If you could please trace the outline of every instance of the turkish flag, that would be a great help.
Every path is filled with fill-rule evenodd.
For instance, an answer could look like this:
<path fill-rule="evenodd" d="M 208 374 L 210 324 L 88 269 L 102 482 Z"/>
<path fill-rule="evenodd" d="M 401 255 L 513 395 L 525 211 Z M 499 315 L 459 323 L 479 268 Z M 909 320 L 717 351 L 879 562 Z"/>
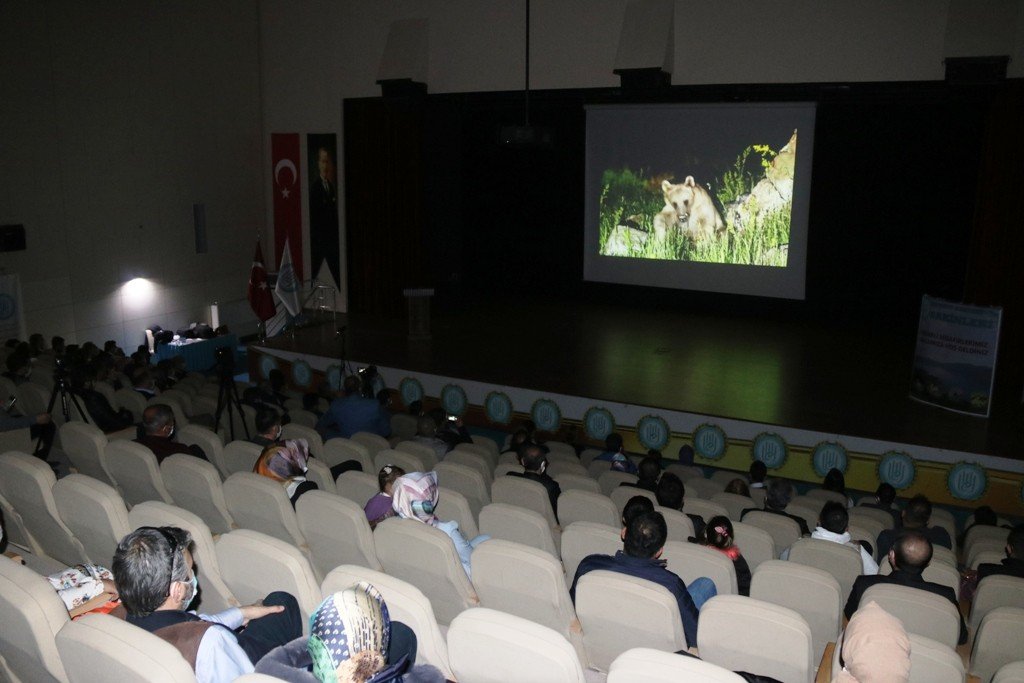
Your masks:
<path fill-rule="evenodd" d="M 299 169 L 300 159 L 300 138 L 298 133 L 273 133 L 271 139 L 273 174 L 274 255 L 274 263 L 280 263 L 285 242 L 290 240 L 292 263 L 298 283 L 303 283 L 304 273 L 302 258 L 303 237 L 302 232 L 302 195 Z"/>
<path fill-rule="evenodd" d="M 277 313 L 271 290 L 267 283 L 266 274 L 260 242 L 257 241 L 248 287 L 248 300 L 253 311 L 260 321 L 266 321 Z"/>

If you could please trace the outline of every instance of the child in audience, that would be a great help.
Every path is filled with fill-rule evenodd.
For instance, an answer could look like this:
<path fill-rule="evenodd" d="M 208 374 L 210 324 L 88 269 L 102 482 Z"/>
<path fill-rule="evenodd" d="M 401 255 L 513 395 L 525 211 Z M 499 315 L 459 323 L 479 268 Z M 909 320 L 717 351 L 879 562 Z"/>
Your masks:
<path fill-rule="evenodd" d="M 750 498 L 750 492 L 747 484 L 742 478 L 735 478 L 729 482 L 725 488 L 724 492 L 742 496 Z"/>
<path fill-rule="evenodd" d="M 394 482 L 400 477 L 406 474 L 405 470 L 398 466 L 387 464 L 378 471 L 378 478 L 379 492 L 369 499 L 364 508 L 364 512 L 372 530 L 378 523 L 397 514 L 394 509 L 392 494 Z"/>
<path fill-rule="evenodd" d="M 699 544 L 712 548 L 721 552 L 731 559 L 734 565 L 737 578 L 739 595 L 749 596 L 751 576 L 749 566 L 738 548 L 734 543 L 734 533 L 731 521 L 725 516 L 720 515 L 711 518 L 708 522 L 698 540 Z"/>

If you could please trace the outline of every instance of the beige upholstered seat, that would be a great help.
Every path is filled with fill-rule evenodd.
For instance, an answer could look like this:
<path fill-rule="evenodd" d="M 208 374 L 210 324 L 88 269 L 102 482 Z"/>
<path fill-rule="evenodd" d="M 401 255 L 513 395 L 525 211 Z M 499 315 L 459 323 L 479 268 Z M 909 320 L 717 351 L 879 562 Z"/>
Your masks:
<path fill-rule="evenodd" d="M 223 449 L 219 458 L 213 461 L 225 479 L 237 472 L 252 472 L 255 465 L 262 451 L 261 447 L 248 441 L 236 440 L 226 444 Z"/>
<path fill-rule="evenodd" d="M 960 616 L 957 609 L 945 598 L 927 591 L 894 584 L 876 584 L 865 591 L 861 599 L 861 604 L 866 604 L 872 600 L 885 610 L 902 621 L 908 633 L 916 633 L 933 639 L 950 647 L 956 648 L 959 635 Z"/>
<path fill-rule="evenodd" d="M 992 683 L 1024 683 L 1024 660 L 1018 660 L 1000 667 L 992 679 Z"/>
<path fill-rule="evenodd" d="M 824 570 L 791 562 L 776 560 L 768 560 L 762 563 L 752 575 L 750 597 L 785 607 L 797 612 L 806 620 L 812 635 L 815 661 L 819 660 L 828 642 L 835 642 L 842 627 L 842 611 L 846 597 L 835 578 Z"/>
<path fill-rule="evenodd" d="M 983 619 L 991 610 L 1001 606 L 1007 606 L 1024 608 L 1024 578 L 1002 575 L 993 575 L 985 578 L 979 583 L 973 599 L 969 623 L 971 630 L 975 633 Z"/>
<path fill-rule="evenodd" d="M 413 438 L 417 432 L 417 418 L 413 415 L 406 413 L 396 413 L 391 415 L 390 422 L 392 436 L 404 440 Z"/>
<path fill-rule="evenodd" d="M 467 466 L 444 461 L 438 464 L 434 469 L 438 476 L 439 485 L 458 491 L 464 495 L 474 514 L 478 518 L 481 509 L 491 502 L 489 489 L 482 475 L 474 469 Z"/>
<path fill-rule="evenodd" d="M 376 455 L 379 451 L 391 448 L 388 440 L 376 434 L 368 432 L 357 432 L 351 438 L 351 440 L 361 444 L 366 448 L 371 459 L 376 463 Z"/>
<path fill-rule="evenodd" d="M 688 481 L 684 484 L 687 497 L 698 498 L 704 500 L 710 500 L 715 494 L 723 492 L 725 485 L 709 479 L 695 478 Z M 716 513 L 720 515 L 726 513 Z"/>
<path fill-rule="evenodd" d="M 700 577 L 710 578 L 715 584 L 718 594 L 736 594 L 738 590 L 737 579 L 733 563 L 725 554 L 713 549 L 698 544 L 667 540 L 661 557 L 668 562 L 668 569 L 676 574 L 688 584 Z"/>
<path fill-rule="evenodd" d="M 560 555 L 560 529 L 552 529 L 540 514 L 527 508 L 501 503 L 493 503 L 484 507 L 479 516 L 479 528 L 481 533 L 496 538 L 523 544 L 546 552 L 558 559 Z"/>
<path fill-rule="evenodd" d="M 801 518 L 805 521 L 809 529 L 813 531 L 816 527 L 820 513 L 820 506 L 813 508 L 804 505 L 794 504 L 792 503 L 786 506 L 786 512 Z"/>
<path fill-rule="evenodd" d="M 337 494 L 336 484 L 329 467 L 320 460 L 311 456 L 307 461 L 307 471 L 305 475 L 306 479 L 316 484 L 319 490 L 333 494 Z"/>
<path fill-rule="evenodd" d="M 1000 564 L 1005 556 L 1005 552 L 987 551 L 981 551 L 983 552 L 978 552 L 973 555 L 972 563 L 968 567 L 976 571 L 981 564 Z"/>
<path fill-rule="evenodd" d="M 546 469 L 546 473 L 553 478 L 566 474 L 585 477 L 589 477 L 587 470 L 579 464 L 578 460 L 573 457 L 573 461 L 551 461 Z"/>
<path fill-rule="evenodd" d="M 19 514 L 25 529 L 39 545 L 39 549 L 49 557 L 68 565 L 90 561 L 84 548 L 61 519 L 52 491 L 56 478 L 51 468 L 42 460 L 34 456 L 16 452 L 8 452 L 0 455 L 0 494 Z"/>
<path fill-rule="evenodd" d="M 722 595 L 711 598 L 701 609 L 698 636 L 698 648 L 703 659 L 733 671 L 747 671 L 789 682 L 809 683 L 813 680 L 817 663 L 814 658 L 813 643 L 809 626 L 802 616 L 790 609 L 752 598 L 735 595 Z"/>
<path fill-rule="evenodd" d="M 21 549 L 40 556 L 45 556 L 45 552 L 37 540 L 29 533 L 24 521 L 19 513 L 15 510 L 10 502 L 0 492 L 0 507 L 5 523 L 5 538 L 8 538 L 11 545 L 11 550 Z"/>
<path fill-rule="evenodd" d="M 746 514 L 743 518 L 744 523 L 764 530 L 771 535 L 775 545 L 776 558 L 787 549 L 801 537 L 800 528 L 796 521 L 784 516 L 762 511 L 753 511 Z"/>
<path fill-rule="evenodd" d="M 952 567 L 957 567 L 958 563 L 957 557 L 953 551 L 943 546 L 933 545 L 933 549 L 932 562 L 942 562 Z M 984 550 L 983 546 L 985 542 L 983 541 L 975 544 L 974 553 Z M 970 565 L 970 558 L 964 558 L 968 560 L 966 564 Z M 1003 548 L 1001 545 L 998 550 L 1002 552 Z M 997 550 L 993 546 L 992 550 Z"/>
<path fill-rule="evenodd" d="M 846 506 L 848 502 L 847 497 L 843 494 L 835 491 L 831 491 L 823 489 L 810 489 L 805 495 L 805 497 L 819 500 L 822 506 L 825 502 L 834 501 Z"/>
<path fill-rule="evenodd" d="M 444 459 L 444 462 L 454 464 L 460 464 L 471 468 L 480 473 L 484 480 L 486 486 L 490 486 L 492 481 L 494 467 L 492 466 L 488 457 L 479 453 L 470 451 L 465 449 L 456 449 L 447 454 Z"/>
<path fill-rule="evenodd" d="M 635 475 L 624 472 L 608 470 L 600 474 L 597 478 L 598 483 L 603 494 L 611 496 L 612 492 L 623 483 L 636 483 L 637 479 Z"/>
<path fill-rule="evenodd" d="M 469 444 L 465 442 L 457 444 L 453 450 L 457 450 L 461 452 L 467 452 L 475 454 L 485 458 L 492 470 L 498 464 L 499 458 L 499 454 L 496 446 L 492 440 L 485 437 L 477 440 L 477 437 L 471 437 L 475 440 Z"/>
<path fill-rule="evenodd" d="M 801 538 L 791 546 L 788 558 L 790 562 L 795 562 L 822 569 L 834 576 L 839 583 L 843 595 L 848 596 L 857 577 L 862 574 L 863 566 L 862 560 L 858 550 L 849 546 L 821 539 Z"/>
<path fill-rule="evenodd" d="M 476 435 L 471 435 L 471 441 L 471 445 L 480 447 L 492 458 L 492 461 L 496 463 L 500 450 L 498 444 L 492 439 L 486 436 Z M 462 445 L 470 445 L 470 444 L 459 444 Z"/>
<path fill-rule="evenodd" d="M 497 465 L 514 464 L 518 464 L 518 455 L 516 451 L 507 451 L 500 454 L 498 460 Z"/>
<path fill-rule="evenodd" d="M 170 399 L 178 402 L 185 415 L 189 418 L 195 414 L 193 409 L 192 396 L 189 392 L 179 388 L 177 383 L 174 388 L 162 391 L 157 398 L 161 399 L 165 402 Z"/>
<path fill-rule="evenodd" d="M 736 494 L 721 492 L 713 495 L 710 499 L 710 501 L 722 506 L 725 510 L 729 519 L 735 522 L 740 520 L 740 516 L 743 510 L 755 507 L 754 503 L 749 497 Z"/>
<path fill-rule="evenodd" d="M 561 457 L 568 458 L 574 461 L 578 461 L 575 447 L 568 443 L 552 440 L 548 440 L 543 445 L 549 450 L 549 457 Z"/>
<path fill-rule="evenodd" d="M 131 388 L 126 387 L 115 391 L 115 402 L 114 407 L 127 409 L 132 413 L 133 417 L 136 422 L 140 421 L 147 404 L 146 398 L 140 393 Z"/>
<path fill-rule="evenodd" d="M 872 553 L 878 561 L 882 559 L 877 557 L 877 538 L 887 527 L 881 524 L 875 519 L 867 517 L 858 517 L 855 519 L 851 514 L 848 531 L 851 533 L 851 539 L 858 541 L 863 540 L 868 542 L 872 548 Z M 858 508 L 851 508 L 851 512 Z"/>
<path fill-rule="evenodd" d="M 187 445 L 196 445 L 203 450 L 209 462 L 215 465 L 223 460 L 223 451 L 224 445 L 219 434 L 207 428 L 197 424 L 190 424 L 182 427 L 176 427 L 176 440 L 180 443 Z"/>
<path fill-rule="evenodd" d="M 952 549 L 954 556 L 957 552 L 957 543 L 958 531 L 955 518 L 949 510 L 937 506 L 933 506 L 931 515 L 929 521 L 929 526 L 938 526 L 943 528 L 947 531 L 952 542 Z"/>
<path fill-rule="evenodd" d="M 375 476 L 378 470 L 374 468 L 374 461 L 365 445 L 345 438 L 337 437 L 324 441 L 324 453 L 323 460 L 330 468 L 348 460 L 354 460 L 360 463 L 363 472 Z"/>
<path fill-rule="evenodd" d="M 299 528 L 295 513 L 284 487 L 279 483 L 251 472 L 237 472 L 224 481 L 224 496 L 229 512 L 239 528 L 255 530 L 281 540 L 305 551 L 307 549 L 306 540 Z"/>
<path fill-rule="evenodd" d="M 602 493 L 597 482 L 587 474 L 582 475 L 566 474 L 560 474 L 558 475 L 552 475 L 560 487 L 563 492 L 570 490 L 580 490 L 597 494 Z"/>
<path fill-rule="evenodd" d="M 505 476 L 513 472 L 521 474 L 526 470 L 517 462 L 511 463 L 499 463 L 495 468 L 493 474 L 493 479 L 497 479 Z M 596 480 L 594 483 L 596 488 Z"/>
<path fill-rule="evenodd" d="M 762 562 L 776 558 L 774 540 L 768 532 L 760 528 L 741 522 L 733 521 L 734 542 L 739 548 L 751 571 L 753 573 Z"/>
<path fill-rule="evenodd" d="M 571 585 L 579 565 L 586 556 L 593 554 L 613 555 L 624 547 L 620 534 L 620 529 L 592 522 L 580 521 L 566 526 L 563 531 L 561 550 L 567 585 Z"/>
<path fill-rule="evenodd" d="M 337 494 L 354 502 L 362 508 L 375 495 L 379 492 L 378 479 L 376 475 L 361 471 L 349 470 L 340 474 L 335 482 Z"/>
<path fill-rule="evenodd" d="M 998 543 L 1006 546 L 1009 530 L 999 527 L 980 525 L 970 528 L 966 533 L 963 546 L 963 555 L 965 559 L 971 556 L 973 546 L 983 540 Z"/>
<path fill-rule="evenodd" d="M 193 540 L 192 554 L 198 573 L 198 578 L 201 589 L 201 603 L 193 608 L 208 614 L 214 614 L 240 604 L 222 578 L 211 532 L 203 520 L 196 515 L 179 507 L 156 501 L 147 501 L 132 508 L 128 515 L 131 528 L 135 529 L 145 526 L 173 526 L 188 530 Z"/>
<path fill-rule="evenodd" d="M 566 584 L 562 564 L 548 553 L 517 543 L 493 538 L 475 550 L 472 557 L 473 581 L 482 606 L 522 617 L 555 630 L 572 643 L 583 666 L 587 665 L 581 630 Z"/>
<path fill-rule="evenodd" d="M 65 662 L 71 683 L 98 683 L 112 681 L 127 683 L 190 683 L 197 680 L 190 665 L 175 647 L 161 638 L 118 618 L 105 614 L 90 614 L 63 627 L 56 639 L 57 648 Z"/>
<path fill-rule="evenodd" d="M 438 487 L 439 501 L 434 513 L 441 521 L 454 521 L 458 523 L 460 531 L 468 539 L 472 539 L 480 534 L 478 523 L 466 498 L 457 491 L 443 487 Z"/>
<path fill-rule="evenodd" d="M 683 513 L 699 515 L 707 522 L 713 517 L 719 515 L 728 517 L 728 510 L 723 506 L 708 499 L 701 498 L 688 495 L 684 500 Z"/>
<path fill-rule="evenodd" d="M 849 509 L 849 515 L 851 523 L 859 517 L 869 517 L 874 519 L 888 529 L 893 527 L 893 518 L 891 514 L 885 510 L 872 507 L 866 507 L 863 503 L 873 502 L 874 496 L 863 497 L 854 508 Z"/>
<path fill-rule="evenodd" d="M 440 624 L 448 625 L 460 611 L 479 604 L 478 597 L 462 565 L 452 540 L 444 532 L 415 520 L 392 518 L 379 523 L 374 533 L 374 538 L 379 560 L 387 573 L 415 585 L 428 597 Z"/>
<path fill-rule="evenodd" d="M 589 469 L 590 464 L 599 456 L 604 453 L 604 449 L 592 448 L 586 448 L 580 454 L 580 464 Z"/>
<path fill-rule="evenodd" d="M 384 598 L 391 618 L 401 622 L 413 630 L 417 638 L 417 654 L 416 663 L 433 665 L 442 671 L 448 681 L 455 678 L 450 669 L 447 645 L 429 601 L 423 593 L 413 585 L 382 572 L 355 565 L 342 565 L 333 569 L 325 578 L 322 584 L 322 594 L 327 597 L 360 581 L 366 581 L 378 589 Z"/>
<path fill-rule="evenodd" d="M 590 492 L 576 489 L 563 489 L 558 501 L 559 513 L 559 519 L 563 529 L 573 522 L 582 521 L 588 521 L 615 527 L 620 524 L 620 512 L 610 498 L 599 493 Z"/>
<path fill-rule="evenodd" d="M 987 681 L 1004 665 L 1020 660 L 1024 651 L 1024 607 L 996 607 L 984 617 L 974 637 L 969 673 L 974 676 L 978 676 L 981 681 Z"/>
<path fill-rule="evenodd" d="M 645 648 L 633 648 L 618 656 L 612 663 L 608 673 L 607 683 L 678 683 L 682 681 L 700 681 L 706 683 L 743 683 L 744 679 L 731 671 L 696 658 Z"/>
<path fill-rule="evenodd" d="M 321 600 L 320 588 L 313 569 L 305 555 L 291 544 L 258 532 L 246 529 L 239 529 L 223 535 L 214 543 L 223 581 L 242 604 L 251 604 L 274 591 L 284 591 L 292 594 L 297 600 L 303 620 L 303 633 L 309 635 L 309 615 L 315 611 Z"/>
<path fill-rule="evenodd" d="M 677 510 L 655 505 L 655 510 L 663 515 L 667 526 L 667 540 L 683 542 L 687 542 L 689 538 L 694 537 L 695 534 L 692 520 L 684 513 Z"/>
<path fill-rule="evenodd" d="M 968 567 L 975 563 L 978 555 L 982 553 L 988 553 L 1003 552 L 1006 545 L 1006 539 L 1000 539 L 984 538 L 975 538 L 971 545 L 969 552 L 965 552 L 964 557 L 964 562 Z M 941 550 L 948 550 L 944 548 Z"/>
<path fill-rule="evenodd" d="M 61 446 L 67 455 L 73 467 L 80 473 L 110 484 L 114 483 L 105 469 L 102 462 L 102 454 L 107 445 L 108 439 L 95 425 L 76 421 L 63 424 L 59 430 Z"/>
<path fill-rule="evenodd" d="M 607 496 L 613 502 L 620 517 L 626 505 L 630 499 L 637 496 L 641 496 L 650 499 L 655 506 L 659 505 L 655 494 L 651 491 L 633 486 L 618 485 Z"/>
<path fill-rule="evenodd" d="M 709 480 L 719 485 L 724 489 L 731 481 L 738 478 L 747 481 L 747 473 L 732 470 L 716 469 L 710 473 Z M 703 471 L 701 475 L 703 478 Z"/>
<path fill-rule="evenodd" d="M 26 453 L 30 453 L 34 451 L 37 440 L 32 438 L 29 426 L 24 428 L 7 430 L 0 432 L 0 453 L 10 451 L 16 451 Z M 0 389 L 0 396 L 4 395 Z"/>
<path fill-rule="evenodd" d="M 305 439 L 309 448 L 309 452 L 316 458 L 322 458 L 324 453 L 324 447 L 322 438 L 318 432 L 312 427 L 298 424 L 293 421 L 283 426 L 282 433 L 282 439 Z"/>
<path fill-rule="evenodd" d="M 475 608 L 461 613 L 452 623 L 448 633 L 449 658 L 452 670 L 458 680 L 467 682 L 516 683 L 527 681 L 534 683 L 583 683 L 585 679 L 582 667 L 571 645 L 555 631 L 539 624 L 513 615 L 485 608 Z"/>
<path fill-rule="evenodd" d="M 54 640 L 55 635 L 69 622 L 67 609 L 47 579 L 28 568 L 4 556 L 0 556 L 0 657 L 0 678 L 4 672 L 4 665 L 15 677 L 14 681 L 49 683 L 57 681 L 66 683 L 68 679 Z"/>
<path fill-rule="evenodd" d="M 495 481 L 491 486 L 491 497 L 492 503 L 501 503 L 530 509 L 540 514 L 553 529 L 558 529 L 558 522 L 552 509 L 547 489 L 541 484 L 523 477 L 505 476 Z"/>
<path fill-rule="evenodd" d="M 611 571 L 594 570 L 581 577 L 576 587 L 576 610 L 583 629 L 585 647 L 591 666 L 606 672 L 614 659 L 624 652 L 635 647 L 646 647 L 669 652 L 674 652 L 688 647 L 676 598 L 664 587 L 650 581 Z"/>
<path fill-rule="evenodd" d="M 213 534 L 225 533 L 234 528 L 234 522 L 228 510 L 223 491 L 223 483 L 215 466 L 194 456 L 183 454 L 174 454 L 161 461 L 160 468 L 164 483 L 176 505 L 195 514 L 203 520 Z"/>
<path fill-rule="evenodd" d="M 882 531 L 893 527 L 893 521 L 891 516 L 885 511 L 872 508 L 862 507 L 848 508 L 849 524 L 860 526 L 875 533 L 875 538 L 871 540 L 872 546 L 876 545 L 877 536 Z"/>
<path fill-rule="evenodd" d="M 951 648 L 927 637 L 911 633 L 909 636 L 911 648 L 911 671 L 908 683 L 963 683 L 966 675 L 966 669 L 962 658 Z M 833 666 L 833 672 L 838 670 Z"/>
<path fill-rule="evenodd" d="M 131 529 L 124 501 L 111 486 L 87 476 L 78 474 L 72 474 L 57 481 L 52 490 L 61 519 L 83 546 L 87 555 L 93 562 L 109 567 L 118 543 Z"/>
<path fill-rule="evenodd" d="M 704 479 L 704 472 L 701 467 L 692 465 L 683 465 L 678 463 L 674 463 L 668 465 L 665 469 L 666 472 L 670 472 L 681 478 L 679 479 L 685 483 L 692 479 Z"/>
<path fill-rule="evenodd" d="M 107 470 L 113 478 L 125 501 L 130 506 L 149 500 L 159 500 L 173 504 L 173 499 L 165 487 L 156 457 L 148 447 L 133 441 L 119 440 L 108 443 L 103 453 L 102 458 Z"/>
<path fill-rule="evenodd" d="M 437 454 L 434 449 L 425 444 L 410 440 L 404 440 L 398 442 L 395 446 L 394 450 L 411 454 L 417 457 L 422 464 L 424 470 L 430 470 L 438 463 Z"/>
<path fill-rule="evenodd" d="M 318 419 L 315 414 L 303 409 L 300 408 L 288 410 L 288 414 L 291 420 L 291 424 L 298 425 L 312 429 L 315 429 Z"/>
<path fill-rule="evenodd" d="M 320 576 L 326 576 L 334 567 L 344 564 L 358 565 L 379 570 L 381 565 L 377 557 L 372 533 L 362 507 L 340 496 L 321 491 L 309 491 L 300 497 L 296 505 L 296 515 L 299 528 L 307 542 L 313 566 Z"/>
<path fill-rule="evenodd" d="M 409 452 L 389 449 L 382 449 L 375 454 L 374 459 L 374 474 L 386 465 L 395 465 L 404 469 L 407 473 L 427 471 L 424 463 L 419 456 Z"/>

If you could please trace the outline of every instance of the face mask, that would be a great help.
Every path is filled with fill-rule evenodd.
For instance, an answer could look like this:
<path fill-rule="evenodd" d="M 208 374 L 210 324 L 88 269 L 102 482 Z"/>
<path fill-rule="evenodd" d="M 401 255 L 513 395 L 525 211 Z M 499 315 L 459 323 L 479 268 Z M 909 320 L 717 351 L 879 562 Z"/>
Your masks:
<path fill-rule="evenodd" d="M 194 571 L 189 582 L 190 587 L 190 591 L 187 598 L 183 600 L 183 609 L 186 608 L 190 604 L 197 594 L 198 590 L 198 583 L 196 575 Z"/>
<path fill-rule="evenodd" d="M 173 438 L 176 432 L 176 427 L 172 427 L 167 436 L 169 440 Z"/>
<path fill-rule="evenodd" d="M 278 428 L 276 435 L 274 438 L 274 441 L 279 441 L 281 438 L 283 434 L 283 428 Z"/>

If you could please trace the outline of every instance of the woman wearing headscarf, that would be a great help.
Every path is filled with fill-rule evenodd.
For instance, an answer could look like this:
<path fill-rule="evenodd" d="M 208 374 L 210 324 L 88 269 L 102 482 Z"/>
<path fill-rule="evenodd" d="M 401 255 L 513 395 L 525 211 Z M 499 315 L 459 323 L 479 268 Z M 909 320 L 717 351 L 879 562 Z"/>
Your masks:
<path fill-rule="evenodd" d="M 278 482 L 284 487 L 293 507 L 300 496 L 307 491 L 318 489 L 316 483 L 306 480 L 305 475 L 307 471 L 308 443 L 303 439 L 296 439 L 272 444 L 264 448 L 253 468 L 253 472 Z"/>
<path fill-rule="evenodd" d="M 471 578 L 471 565 L 470 561 L 472 550 L 481 543 L 489 539 L 488 535 L 480 535 L 470 541 L 466 540 L 455 521 L 442 522 L 434 515 L 438 502 L 438 493 L 437 472 L 411 472 L 396 479 L 392 487 L 393 509 L 402 519 L 413 519 L 429 525 L 445 533 L 452 539 L 466 574 Z"/>

